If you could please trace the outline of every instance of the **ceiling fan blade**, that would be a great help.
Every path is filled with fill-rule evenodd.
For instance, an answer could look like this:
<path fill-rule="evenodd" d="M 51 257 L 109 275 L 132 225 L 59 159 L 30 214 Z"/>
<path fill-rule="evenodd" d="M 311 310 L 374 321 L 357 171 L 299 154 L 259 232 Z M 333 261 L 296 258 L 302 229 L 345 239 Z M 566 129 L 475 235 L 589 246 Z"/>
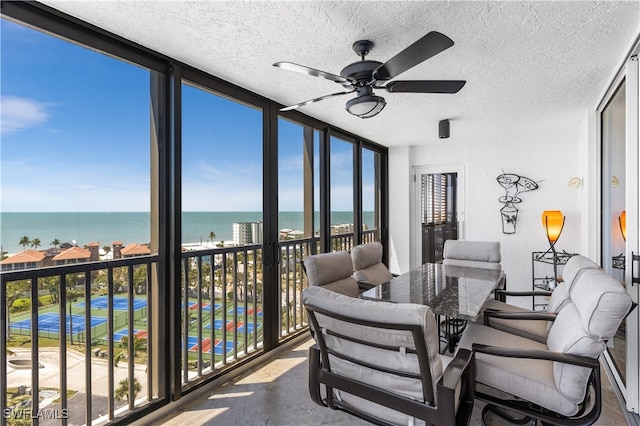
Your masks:
<path fill-rule="evenodd" d="M 343 92 L 339 92 L 327 95 L 312 99 L 293 105 L 286 107 L 280 109 L 281 112 L 292 110 L 313 103 L 327 99 L 333 97 L 351 93 L 355 92 L 355 88 L 354 90 Z"/>
<path fill-rule="evenodd" d="M 393 81 L 384 86 L 387 91 L 394 93 L 400 92 L 411 93 L 444 93 L 448 94 L 457 93 L 467 82 L 463 80 L 408 80 L 404 81 Z"/>
<path fill-rule="evenodd" d="M 450 38 L 438 32 L 432 31 L 427 34 L 399 53 L 376 69 L 373 74 L 374 79 L 378 81 L 388 80 L 393 78 L 422 62 L 454 45 L 454 43 Z"/>
<path fill-rule="evenodd" d="M 335 82 L 341 83 L 350 83 L 347 79 L 341 76 L 329 73 L 319 70 L 289 62 L 281 61 L 273 64 L 273 66 L 313 76 L 321 77 Z"/>

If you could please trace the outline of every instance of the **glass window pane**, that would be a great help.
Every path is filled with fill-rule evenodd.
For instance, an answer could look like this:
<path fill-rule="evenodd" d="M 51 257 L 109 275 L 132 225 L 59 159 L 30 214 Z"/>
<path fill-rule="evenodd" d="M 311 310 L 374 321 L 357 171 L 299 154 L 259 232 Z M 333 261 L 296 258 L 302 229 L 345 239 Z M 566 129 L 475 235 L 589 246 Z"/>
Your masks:
<path fill-rule="evenodd" d="M 353 204 L 354 192 L 353 172 L 354 168 L 353 159 L 353 152 L 354 148 L 353 144 L 335 137 L 331 137 L 330 150 L 330 197 L 331 213 L 330 217 L 331 235 L 331 251 L 349 250 L 353 246 L 354 226 L 354 208 Z"/>

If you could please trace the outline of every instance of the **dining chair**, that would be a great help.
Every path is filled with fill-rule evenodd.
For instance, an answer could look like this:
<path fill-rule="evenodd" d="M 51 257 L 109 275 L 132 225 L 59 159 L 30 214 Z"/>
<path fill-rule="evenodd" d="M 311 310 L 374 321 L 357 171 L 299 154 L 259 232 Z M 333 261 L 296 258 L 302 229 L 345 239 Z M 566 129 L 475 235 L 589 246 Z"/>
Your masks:
<path fill-rule="evenodd" d="M 302 262 L 303 268 L 307 277 L 309 286 L 319 286 L 329 290 L 353 297 L 358 297 L 360 290 L 357 282 L 353 275 L 353 267 L 351 255 L 346 251 L 333 252 L 311 255 L 305 258 Z"/>
<path fill-rule="evenodd" d="M 575 290 L 579 278 L 584 271 L 591 269 L 600 270 L 599 265 L 584 256 L 577 254 L 570 257 L 563 270 L 563 279 L 553 291 L 538 290 L 534 291 L 515 291 L 497 290 L 496 299 L 489 299 L 485 305 L 483 315 L 479 321 L 494 328 L 542 342 L 546 341 L 549 326 L 545 321 L 553 319 L 570 298 L 571 293 Z M 545 312 L 531 310 L 515 305 L 503 302 L 506 296 L 519 297 L 533 297 L 540 296 L 549 297 L 549 303 Z"/>
<path fill-rule="evenodd" d="M 312 400 L 321 406 L 344 411 L 375 424 L 386 425 L 410 424 L 465 425 L 469 423 L 473 406 L 473 362 L 470 350 L 460 350 L 454 358 L 444 357 L 438 353 L 438 335 L 436 321 L 431 308 L 425 305 L 372 301 L 347 297 L 320 287 L 309 287 L 303 291 L 303 303 L 306 309 L 315 341 L 309 352 L 309 389 Z"/>
<path fill-rule="evenodd" d="M 383 247 L 381 243 L 377 242 L 355 245 L 350 252 L 351 254 L 355 278 L 362 289 L 367 289 L 382 284 L 391 280 L 394 277 L 387 267 L 382 261 L 383 253 Z"/>
<path fill-rule="evenodd" d="M 501 264 L 500 242 L 457 240 L 448 240 L 444 242 L 443 257 L 443 265 L 461 266 L 497 270 L 502 269 Z"/>
<path fill-rule="evenodd" d="M 528 420 L 536 419 L 546 423 L 562 425 L 588 425 L 596 421 L 600 415 L 602 402 L 599 357 L 605 350 L 607 341 L 613 337 L 624 319 L 635 305 L 620 282 L 598 269 L 588 269 L 583 271 L 575 284 L 576 288 L 569 296 L 551 323 L 545 342 L 541 342 L 477 323 L 469 323 L 459 343 L 459 348 L 470 349 L 475 353 L 476 399 L 486 402 L 483 417 L 490 411 L 512 422 L 523 424 Z M 508 414 L 504 410 L 520 414 L 521 418 Z"/>

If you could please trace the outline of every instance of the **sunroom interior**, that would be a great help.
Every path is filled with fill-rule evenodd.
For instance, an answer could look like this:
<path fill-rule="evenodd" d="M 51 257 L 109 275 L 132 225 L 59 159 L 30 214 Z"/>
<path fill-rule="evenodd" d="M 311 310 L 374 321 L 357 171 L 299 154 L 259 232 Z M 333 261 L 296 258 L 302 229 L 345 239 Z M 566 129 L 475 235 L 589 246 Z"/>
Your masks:
<path fill-rule="evenodd" d="M 393 274 L 403 274 L 424 263 L 442 260 L 442 243 L 447 239 L 499 241 L 508 290 L 531 290 L 549 265 L 535 256 L 549 254 L 549 242 L 540 218 L 543 211 L 560 210 L 565 223 L 554 249 L 563 254 L 580 253 L 622 282 L 637 303 L 639 286 L 630 285 L 638 273 L 639 162 L 638 136 L 640 84 L 637 57 L 640 47 L 640 3 L 636 1 L 510 2 L 441 1 L 175 2 L 48 1 L 2 3 L 2 79 L 3 121 L 10 105 L 4 98 L 38 98 L 37 89 L 14 85 L 14 76 L 34 69 L 33 83 L 47 75 L 69 82 L 56 90 L 84 92 L 85 115 L 77 117 L 78 135 L 90 147 L 93 133 L 132 141 L 114 146 L 122 156 L 139 156 L 144 194 L 121 184 L 120 198 L 103 197 L 121 212 L 142 199 L 148 218 L 148 255 L 2 272 L 0 374 L 7 379 L 0 389 L 1 408 L 11 407 L 17 387 L 55 388 L 62 394 L 55 408 L 72 409 L 73 423 L 127 423 L 176 410 L 180 403 L 274 358 L 281 350 L 309 340 L 309 326 L 300 295 L 307 283 L 299 261 L 311 254 L 343 250 L 376 240 L 384 246 L 384 262 Z M 398 80 L 465 80 L 457 93 L 394 93 L 381 86 L 373 89 L 387 101 L 382 111 L 363 119 L 347 111 L 344 104 L 355 96 L 341 82 L 322 77 L 323 72 L 338 76 L 348 64 L 363 60 L 351 45 L 363 39 L 374 43 L 365 58 L 383 63 L 433 30 L 448 36 L 455 44 L 398 75 Z M 105 327 L 89 327 L 77 335 L 59 326 L 53 339 L 40 342 L 42 312 L 35 303 L 20 317 L 8 308 L 15 283 L 26 283 L 21 295 L 36 300 L 46 279 L 58 282 L 55 315 L 66 316 L 74 308 L 90 323 L 93 310 L 72 307 L 72 301 L 97 297 L 97 276 L 104 276 Z M 640 410 L 640 317 L 637 309 L 630 314 L 620 335 L 601 359 L 628 420 L 637 421 Z M 187 212 L 258 210 L 258 216 L 234 220 L 234 244 L 214 244 L 215 233 L 191 237 Z M 136 135 L 116 131 L 126 119 L 100 98 L 106 89 L 123 105 L 142 104 Z M 450 190 L 442 220 L 429 217 L 426 187 Z M 64 40 L 64 48 L 50 43 L 51 57 L 29 63 L 15 51 L 29 52 L 36 39 L 48 46 L 49 40 Z M 90 54 L 118 64 L 116 76 L 93 66 L 76 69 Z M 130 339 L 143 327 L 146 333 L 144 350 L 114 341 L 119 328 Z M 15 349 L 16 324 L 29 320 L 28 345 Z M 283 214 L 300 211 L 301 230 L 283 229 Z M 30 359 L 30 373 L 21 373 L 9 363 L 16 353 Z M 273 65 L 282 60 L 321 72 L 296 72 Z M 8 150 L 19 131 L 3 128 L 2 151 Z M 55 346 L 54 371 L 40 370 L 39 362 L 50 363 L 48 346 Z M 2 206 L 9 206 L 18 193 L 3 185 Z M 113 393 L 126 377 L 126 394 L 138 397 L 119 399 Z M 511 192 L 504 178 L 531 182 Z M 112 303 L 119 295 L 128 301 L 123 314 Z M 145 300 L 144 316 L 132 307 L 135 299 Z M 121 295 L 113 293 L 119 275 L 126 284 Z M 15 165 L 1 159 L 4 179 Z M 280 109 L 309 100 L 318 100 L 286 111 Z M 133 285 L 142 269 L 143 290 Z M 42 98 L 43 105 L 55 105 L 57 98 Z M 120 366 L 109 361 L 124 351 Z M 439 127 L 443 120 L 449 121 L 446 136 Z M 142 381 L 142 391 L 134 389 L 134 379 Z M 77 360 L 61 354 L 76 350 Z M 203 174 L 190 173 L 198 165 Z"/>

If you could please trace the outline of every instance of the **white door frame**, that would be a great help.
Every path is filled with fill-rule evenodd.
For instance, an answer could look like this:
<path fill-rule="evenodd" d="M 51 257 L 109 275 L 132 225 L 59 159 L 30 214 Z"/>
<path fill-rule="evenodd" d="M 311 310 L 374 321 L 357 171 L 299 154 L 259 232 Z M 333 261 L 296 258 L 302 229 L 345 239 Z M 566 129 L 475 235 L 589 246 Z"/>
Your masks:
<path fill-rule="evenodd" d="M 625 252 L 626 260 L 624 282 L 627 290 L 634 302 L 638 303 L 640 292 L 639 286 L 631 283 L 631 266 L 632 252 L 638 254 L 640 250 L 640 241 L 638 236 L 640 211 L 638 191 L 640 190 L 640 176 L 638 170 L 640 164 L 639 133 L 640 113 L 639 109 L 640 89 L 640 80 L 637 56 L 632 56 L 613 81 L 608 92 L 603 98 L 597 111 L 597 134 L 599 161 L 602 157 L 602 131 L 601 113 L 612 97 L 624 79 L 626 86 L 625 95 L 626 99 L 625 114 L 625 208 L 627 212 L 627 238 L 625 246 Z M 640 313 L 638 307 L 631 312 L 626 321 L 626 358 L 625 362 L 626 376 L 623 380 L 609 354 L 605 351 L 605 359 L 609 365 L 615 381 L 626 402 L 627 410 L 636 413 L 640 413 Z M 598 223 L 599 235 L 602 231 L 602 222 Z M 602 194 L 599 190 L 599 199 L 602 204 Z M 635 51 L 636 55 L 640 46 L 636 45 Z M 635 265 L 636 270 L 640 265 Z"/>
<path fill-rule="evenodd" d="M 632 253 L 638 254 L 640 250 L 639 225 L 640 209 L 639 201 L 640 177 L 638 170 L 640 163 L 639 134 L 640 112 L 639 106 L 640 92 L 640 82 L 638 58 L 634 56 L 627 62 L 626 71 L 626 144 L 625 152 L 626 156 L 625 172 L 626 185 L 625 206 L 629 220 L 627 220 L 627 237 L 625 251 L 626 260 L 625 277 L 625 284 L 633 299 L 637 304 L 639 297 L 639 285 L 632 285 Z M 638 368 L 640 360 L 640 315 L 637 307 L 629 316 L 627 323 L 627 351 L 626 368 L 626 397 L 627 409 L 636 413 L 640 413 L 640 372 Z M 639 265 L 634 265 L 636 276 Z"/>
<path fill-rule="evenodd" d="M 420 177 L 425 174 L 432 174 L 457 173 L 457 203 L 458 237 L 464 239 L 464 229 L 466 206 L 465 202 L 466 198 L 466 183 L 465 164 L 461 163 L 450 163 L 448 164 L 438 164 L 430 165 L 412 166 L 411 170 L 412 178 L 412 184 L 410 206 L 410 246 L 412 247 L 410 259 L 410 269 L 416 268 L 422 264 L 422 225 L 420 216 L 421 202 L 421 181 Z"/>

